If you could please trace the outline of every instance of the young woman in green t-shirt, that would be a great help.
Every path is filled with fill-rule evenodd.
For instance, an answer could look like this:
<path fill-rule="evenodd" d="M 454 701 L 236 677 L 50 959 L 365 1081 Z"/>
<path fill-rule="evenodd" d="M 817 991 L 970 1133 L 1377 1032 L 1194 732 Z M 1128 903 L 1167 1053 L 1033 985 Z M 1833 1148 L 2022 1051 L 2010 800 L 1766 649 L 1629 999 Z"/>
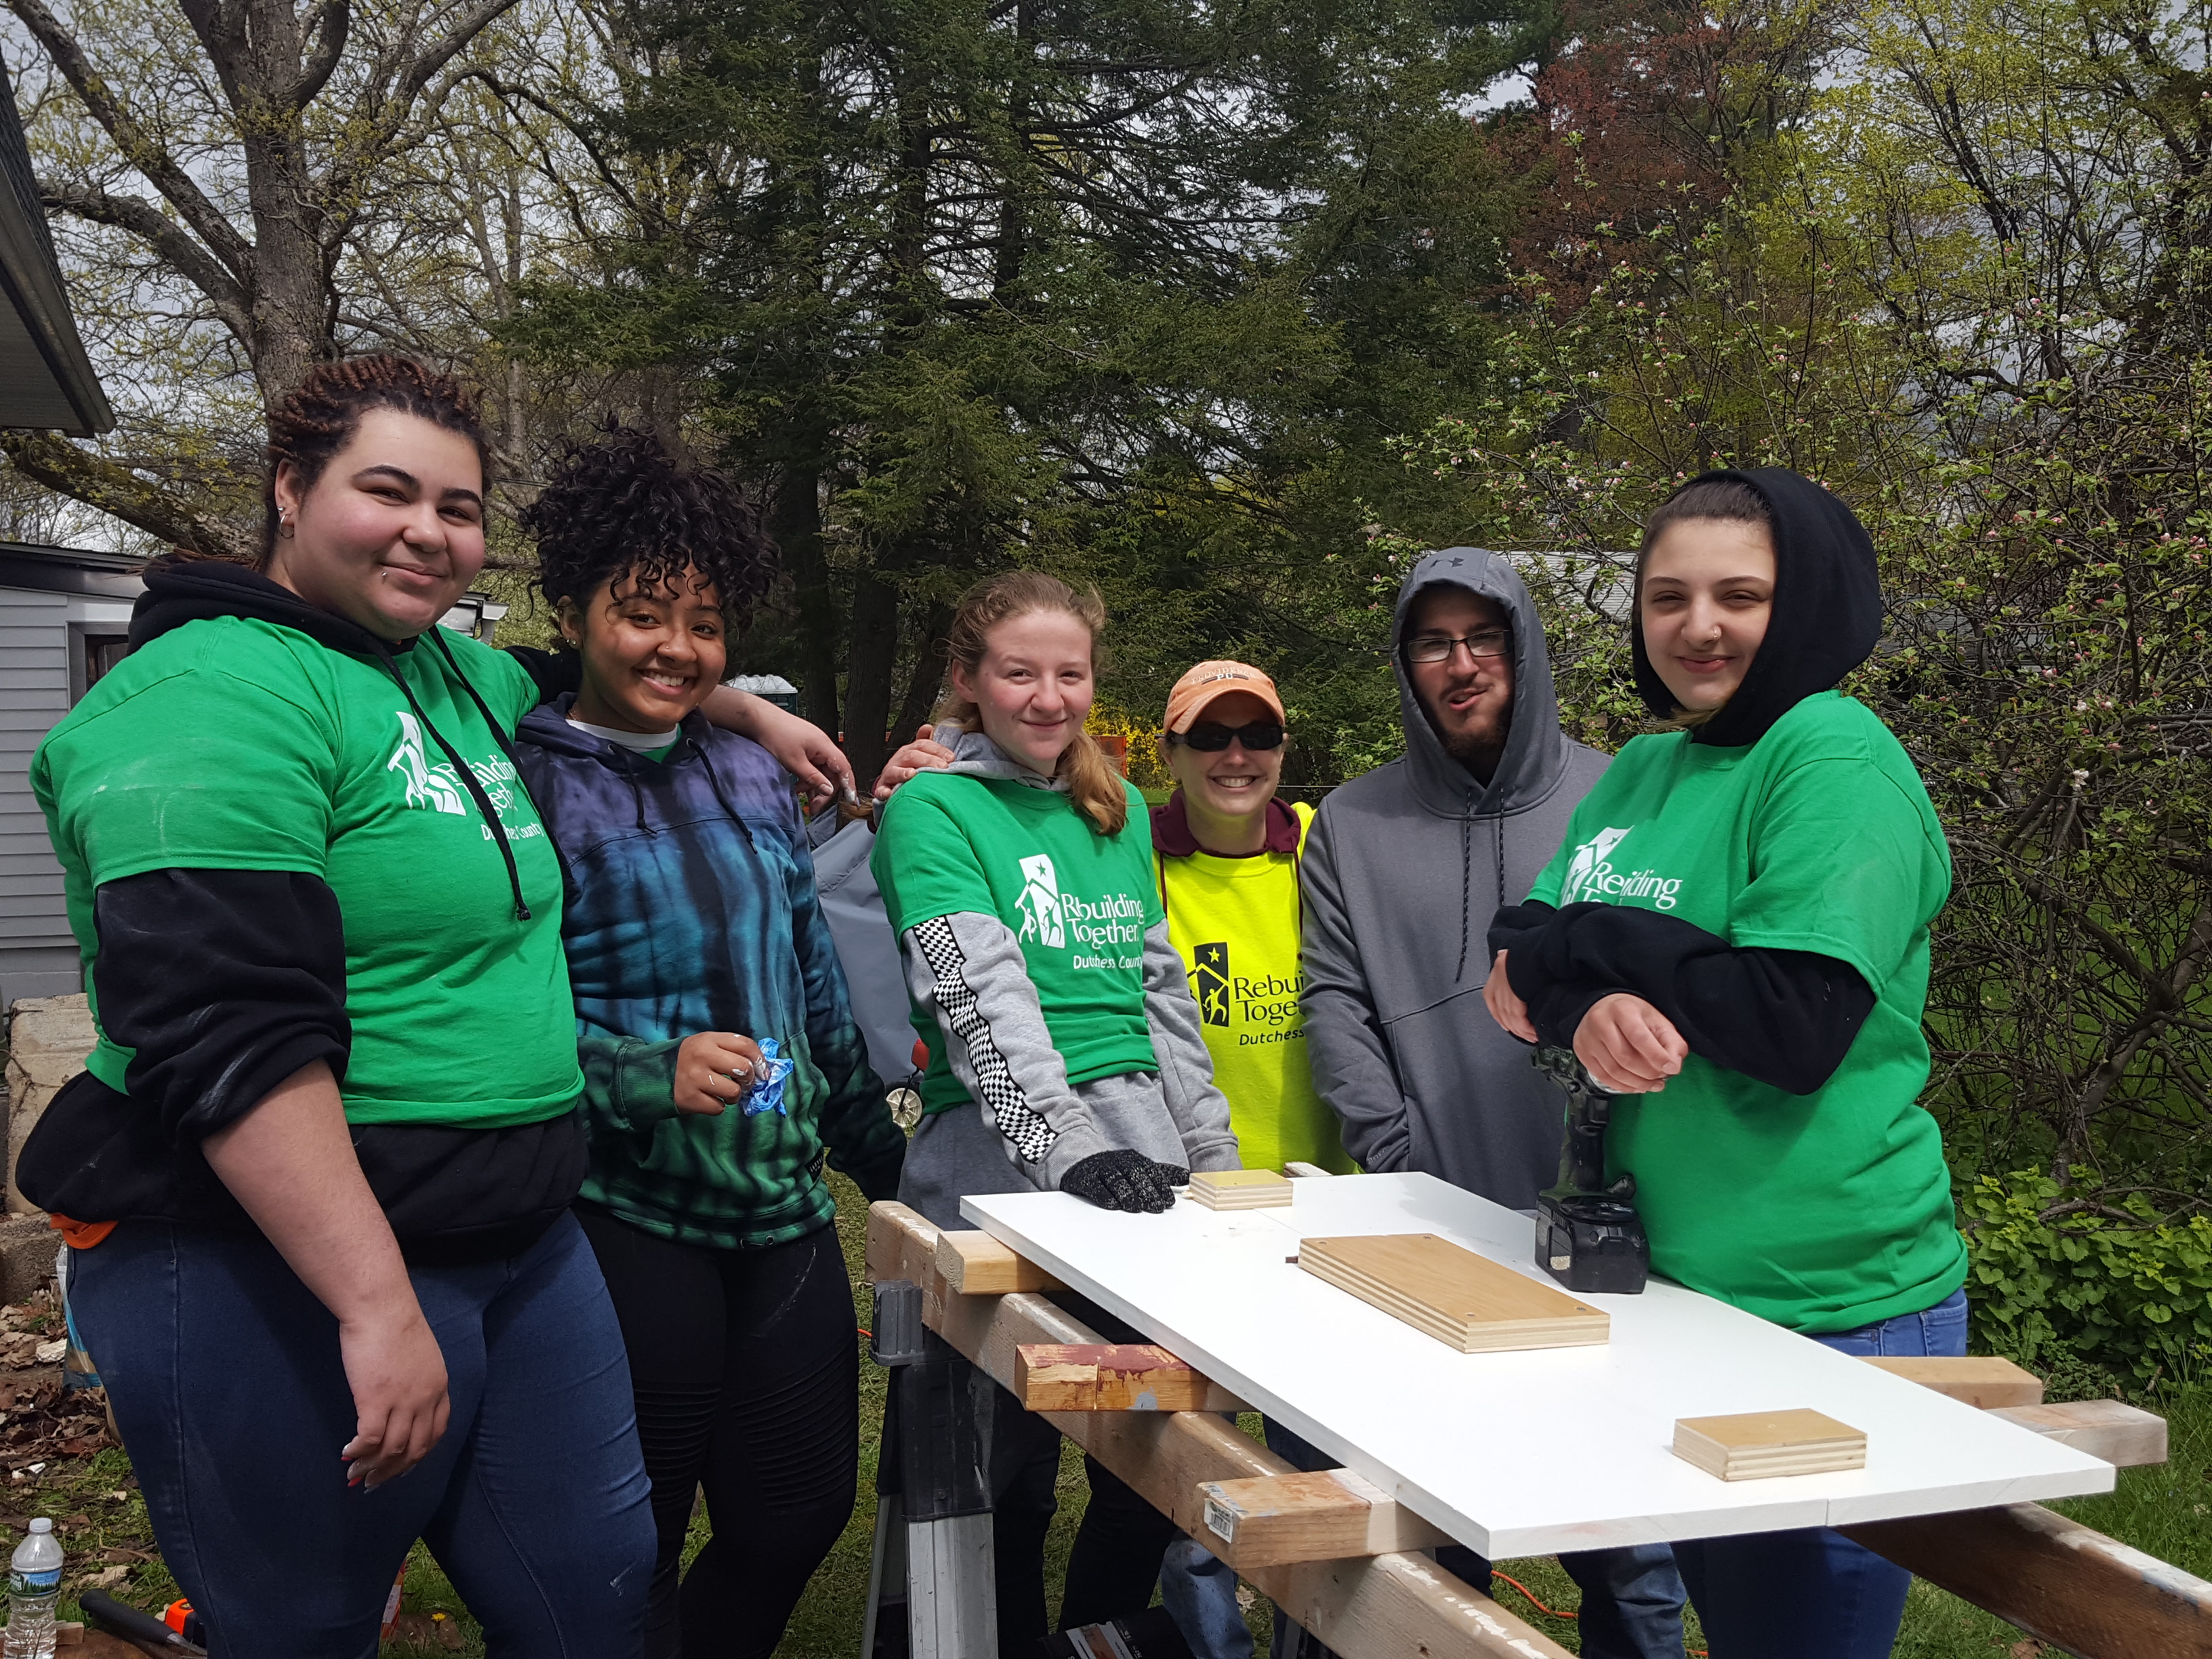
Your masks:
<path fill-rule="evenodd" d="M 1105 619 L 1098 600 L 1043 574 L 1019 571 L 988 580 L 963 597 L 949 634 L 952 698 L 938 735 L 954 754 L 949 769 L 921 772 L 898 789 L 884 811 L 872 863 L 901 945 L 916 1028 L 929 1053 L 921 1091 L 926 1115 L 909 1145 L 899 1196 L 940 1227 L 958 1228 L 963 1194 L 1055 1188 L 1119 1211 L 1164 1212 L 1188 1171 L 1238 1166 L 1226 1103 L 1215 1086 L 1196 1009 L 1153 887 L 1151 836 L 1140 800 L 1082 728 L 1094 696 L 1094 643 Z M 1000 1651 L 1026 1652 L 1046 1632 L 1042 1549 L 1053 1509 L 1060 1435 L 1046 1420 L 1010 1405 L 995 1414 L 992 1455 Z M 1145 1610 L 1174 1525 L 1101 1466 L 1087 1461 L 1092 1496 L 1070 1560 L 1060 1620 L 1065 1628 Z M 1087 1304 L 1081 1315 L 1110 1340 L 1143 1339 Z"/>
<path fill-rule="evenodd" d="M 1576 811 L 1561 848 L 1523 906 L 1498 912 L 1486 1000 L 1499 1024 L 1524 1040 L 1572 1047 L 1595 1082 L 1620 1094 L 1607 1151 L 1612 1170 L 1633 1171 L 1656 1271 L 1850 1354 L 1963 1354 L 1965 1261 L 1936 1123 L 1917 1103 L 1929 1068 L 1921 1023 L 1929 976 L 1929 927 L 1950 889 L 1948 851 L 1922 782 L 1899 744 L 1870 710 L 1833 688 L 1875 647 L 1882 619 L 1875 556 L 1865 531 L 1840 500 L 1794 472 L 1770 468 L 1708 474 L 1683 487 L 1650 520 L 1638 566 L 1633 645 L 1639 690 L 1672 731 L 1632 739 Z M 1679 1565 L 1716 1654 L 1740 1659 L 1875 1659 L 1893 1644 L 1910 1575 L 1827 1528 L 1677 1543 Z"/>

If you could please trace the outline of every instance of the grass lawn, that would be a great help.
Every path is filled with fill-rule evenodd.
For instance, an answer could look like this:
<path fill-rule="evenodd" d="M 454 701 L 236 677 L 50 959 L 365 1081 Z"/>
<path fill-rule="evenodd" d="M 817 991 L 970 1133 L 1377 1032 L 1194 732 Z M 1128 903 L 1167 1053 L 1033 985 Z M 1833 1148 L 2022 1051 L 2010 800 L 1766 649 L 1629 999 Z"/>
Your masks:
<path fill-rule="evenodd" d="M 14 1481 L 5 1505 L 19 1534 L 22 1518 L 44 1513 L 62 1519 L 69 1563 L 62 1617 L 77 1617 L 72 1594 L 88 1572 L 122 1564 L 128 1570 L 111 1593 L 142 1607 L 158 1608 L 179 1593 L 158 1558 L 140 1563 L 128 1558 L 153 1553 L 150 1528 L 123 1452 L 111 1446 L 88 1457 L 49 1460 L 39 1474 Z M 2212 1388 L 2200 1385 L 2161 1398 L 2155 1406 L 2169 1418 L 2172 1447 L 2167 1465 L 2121 1472 L 2118 1491 L 2109 1496 L 2061 1502 L 2053 1506 L 2097 1529 L 2201 1577 L 2212 1577 Z M 857 1659 L 873 1522 L 872 1481 L 885 1374 L 864 1360 L 862 1370 L 861 1492 L 854 1518 L 798 1607 L 778 1659 Z M 2009 1626 L 1932 1587 L 1916 1581 L 1896 1659 L 1975 1659 L 2038 1650 Z M 1535 1604 L 1571 1614 L 1579 1592 L 1553 1559 L 1498 1563 L 1525 1591 L 1498 1580 L 1492 1587 L 1501 1606 L 1577 1651 L 1573 1620 L 1545 1614 Z M 404 1606 L 418 1614 L 448 1612 L 462 1629 L 465 1655 L 483 1652 L 476 1626 L 436 1565 L 419 1546 L 409 1570 Z M 833 1176 L 840 1206 L 838 1228 L 854 1285 L 856 1326 L 866 1325 L 870 1304 L 862 1271 L 864 1209 L 856 1189 Z M 1061 1508 L 1048 1544 L 1048 1574 L 1057 1587 L 1085 1494 L 1079 1460 L 1068 1445 L 1061 1469 Z M 1247 1611 L 1264 1656 L 1269 1610 L 1262 1600 Z M 386 1655 L 444 1650 L 394 1643 Z M 1690 1649 L 1703 1647 L 1693 1624 Z M 1256 1417 L 1243 1425 L 1256 1435 Z"/>

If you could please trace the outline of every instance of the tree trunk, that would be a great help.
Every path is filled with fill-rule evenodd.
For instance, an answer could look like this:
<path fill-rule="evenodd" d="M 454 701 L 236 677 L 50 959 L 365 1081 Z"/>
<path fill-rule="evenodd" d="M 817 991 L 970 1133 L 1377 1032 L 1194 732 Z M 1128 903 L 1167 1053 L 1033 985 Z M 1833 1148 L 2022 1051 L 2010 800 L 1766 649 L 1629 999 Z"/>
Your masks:
<path fill-rule="evenodd" d="M 899 629 L 898 589 L 871 567 L 856 577 L 851 622 L 851 653 L 847 683 L 845 746 L 857 780 L 871 785 L 891 751 L 888 743 L 890 697 Z"/>
<path fill-rule="evenodd" d="M 930 720 L 943 690 L 949 654 L 948 633 L 953 614 L 950 607 L 936 604 L 921 613 L 918 623 L 919 635 L 915 669 L 898 715 L 889 734 L 894 750 L 908 740 L 922 723 Z"/>
<path fill-rule="evenodd" d="M 841 728 L 837 655 L 838 609 L 822 541 L 818 476 L 811 465 L 794 461 L 785 465 L 771 509 L 770 528 L 793 578 L 799 644 L 801 713 L 823 731 L 836 735 Z"/>

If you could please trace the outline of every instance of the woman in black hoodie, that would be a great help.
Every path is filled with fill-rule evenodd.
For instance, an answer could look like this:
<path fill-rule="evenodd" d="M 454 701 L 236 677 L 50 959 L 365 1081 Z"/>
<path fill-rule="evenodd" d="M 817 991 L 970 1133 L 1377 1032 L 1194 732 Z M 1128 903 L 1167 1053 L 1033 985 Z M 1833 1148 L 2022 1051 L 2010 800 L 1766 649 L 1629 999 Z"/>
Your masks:
<path fill-rule="evenodd" d="M 100 1364 L 168 1566 L 211 1627 L 214 1655 L 366 1659 L 399 1564 L 423 1537 L 484 1627 L 491 1654 L 635 1656 L 655 1551 L 621 1336 L 596 1262 L 568 1207 L 585 1170 L 574 1027 L 560 940 L 562 872 L 509 753 L 510 733 L 538 693 L 514 659 L 435 625 L 483 563 L 483 467 L 475 411 L 454 381 L 400 359 L 321 365 L 270 416 L 268 550 L 261 571 L 204 562 L 152 573 L 128 654 L 48 736 L 33 765 L 94 1000 L 100 1040 L 87 1070 L 52 1103 L 20 1158 L 19 1184 L 70 1237 L 72 1308 Z"/>
<path fill-rule="evenodd" d="M 1911 759 L 1872 711 L 1833 688 L 1875 647 L 1882 616 L 1873 548 L 1842 501 L 1796 473 L 1770 468 L 1704 475 L 1680 490 L 1648 525 L 1638 574 L 1634 649 L 1639 690 L 1669 732 L 1632 739 L 1577 810 L 1561 848 L 1523 906 L 1498 913 L 1486 1001 L 1500 1024 L 1525 1040 L 1573 1048 L 1596 1083 L 1620 1094 L 1608 1141 L 1611 1171 L 1633 1170 L 1656 1271 L 1849 1353 L 1963 1354 L 1966 1265 L 1936 1123 L 1917 1103 L 1929 1068 L 1921 1024 L 1929 975 L 1929 926 L 1948 895 L 1951 866 L 1942 830 Z M 1893 1644 L 1910 1575 L 1827 1528 L 1677 1543 L 1676 1558 L 1717 1659 L 1875 1659 Z"/>

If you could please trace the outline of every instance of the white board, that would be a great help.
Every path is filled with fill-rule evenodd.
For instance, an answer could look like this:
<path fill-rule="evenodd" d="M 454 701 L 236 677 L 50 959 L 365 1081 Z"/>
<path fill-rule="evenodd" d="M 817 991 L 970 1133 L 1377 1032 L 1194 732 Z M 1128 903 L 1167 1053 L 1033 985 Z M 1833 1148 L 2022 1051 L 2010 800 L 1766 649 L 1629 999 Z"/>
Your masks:
<path fill-rule="evenodd" d="M 1611 1341 L 1601 1346 L 1464 1355 L 1290 1264 L 1300 1237 L 1433 1231 L 1537 1278 L 1531 1220 L 1425 1175 L 1303 1178 L 1291 1207 L 1222 1213 L 1183 1200 L 1164 1216 L 1117 1214 L 1057 1193 L 964 1198 L 964 1216 L 1478 1552 L 1497 1559 L 1584 1548 L 1881 1519 L 2110 1491 L 2112 1466 L 1692 1291 L 1654 1279 L 1641 1296 L 1589 1296 L 1613 1316 Z M 1799 1407 L 1819 1410 L 1869 1435 L 1863 1470 L 1728 1483 L 1700 1472 L 1669 1450 L 1676 1419 Z"/>

